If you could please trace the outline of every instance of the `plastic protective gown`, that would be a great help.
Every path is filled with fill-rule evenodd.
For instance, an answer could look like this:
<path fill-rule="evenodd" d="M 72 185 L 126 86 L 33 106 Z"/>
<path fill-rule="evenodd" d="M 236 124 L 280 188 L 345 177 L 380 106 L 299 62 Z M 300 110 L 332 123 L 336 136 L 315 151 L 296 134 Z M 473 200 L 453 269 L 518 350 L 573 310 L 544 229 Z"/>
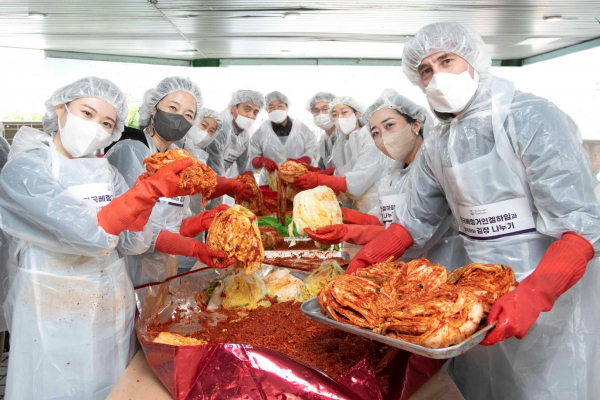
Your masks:
<path fill-rule="evenodd" d="M 229 108 L 220 113 L 223 119 L 224 133 L 227 133 L 226 143 L 223 152 L 224 167 L 226 172 L 226 177 L 231 178 L 250 170 L 250 134 L 249 130 L 244 130 L 238 134 L 233 123 L 233 117 Z"/>
<path fill-rule="evenodd" d="M 347 135 L 336 129 L 337 136 L 332 150 L 331 161 L 335 169 L 334 175 L 340 177 L 346 177 L 347 194 L 353 201 L 352 209 L 366 213 L 379 205 L 378 194 L 379 182 L 390 159 L 377 148 L 367 128 L 363 127 Z"/>
<path fill-rule="evenodd" d="M 515 270 L 517 279 L 521 280 L 535 269 L 547 248 L 565 232 L 574 232 L 589 240 L 598 255 L 600 248 L 600 206 L 595 190 L 598 186 L 576 125 L 568 116 L 547 100 L 516 91 L 511 82 L 481 73 L 479 88 L 471 101 L 458 117 L 442 122 L 425 141 L 423 150 L 410 171 L 405 205 L 399 212 L 399 222 L 411 233 L 416 246 L 421 245 L 431 237 L 450 208 L 459 226 L 470 261 L 508 265 Z M 478 346 L 449 362 L 448 370 L 466 399 L 592 399 L 600 392 L 600 314 L 596 311 L 600 300 L 599 264 L 597 257 L 589 263 L 584 277 L 556 301 L 552 310 L 541 314 L 524 339 L 511 338 L 492 347 Z"/>
<path fill-rule="evenodd" d="M 332 162 L 331 156 L 336 137 L 335 129 L 331 135 L 327 135 L 325 131 L 322 132 L 317 144 L 319 156 L 318 167 L 322 170 L 335 167 Z"/>
<path fill-rule="evenodd" d="M 150 244 L 149 224 L 139 233 L 124 231 L 118 237 L 107 233 L 97 223 L 97 210 L 130 188 L 119 173 L 103 159 L 92 156 L 69 160 L 57 152 L 50 136 L 29 127 L 22 127 L 15 137 L 7 164 L 0 175 L 0 207 L 1 227 L 10 238 L 10 258 L 19 267 L 4 307 L 11 335 L 11 354 L 6 391 L 6 399 L 104 399 L 120 377 L 135 351 L 134 319 L 135 311 L 134 291 L 123 262 L 115 249 L 124 254 L 142 253 Z"/>
<path fill-rule="evenodd" d="M 160 198 L 153 208 L 150 218 L 152 230 L 152 238 L 150 247 L 145 253 L 137 255 L 126 255 L 125 260 L 128 271 L 134 286 L 155 282 L 159 282 L 177 274 L 178 256 L 153 251 L 160 231 L 167 230 L 178 234 L 182 222 L 190 203 L 190 195 L 173 198 Z M 146 132 L 146 138 L 150 148 L 138 141 L 130 140 L 121 141 L 114 145 L 104 157 L 119 170 L 128 184 L 132 185 L 141 174 L 146 171 L 142 161 L 147 157 L 158 152 L 150 136 Z M 177 148 L 176 144 L 172 144 L 168 149 Z"/>
<path fill-rule="evenodd" d="M 2 307 L 14 278 L 15 266 L 9 264 L 9 239 L 1 229 L 0 232 L 0 333 L 8 330 Z M 10 146 L 6 140 L 2 137 L 0 137 L 0 172 L 8 160 L 8 154 L 10 150 Z M 3 132 L 3 127 L 0 125 L 0 132 Z"/>
<path fill-rule="evenodd" d="M 448 210 L 446 217 L 430 239 L 420 246 L 413 246 L 406 251 L 401 260 L 408 261 L 418 258 L 425 257 L 435 264 L 443 265 L 448 271 L 458 268 L 467 264 L 467 257 L 464 247 L 463 240 L 459 233 L 453 217 Z M 381 179 L 378 192 L 379 200 L 379 207 L 374 209 L 370 213 L 377 216 L 382 224 L 388 226 L 392 223 L 398 223 L 398 215 L 396 211 L 402 209 L 405 199 L 408 174 L 414 164 L 406 166 L 404 162 L 392 160 L 387 168 L 388 174 Z"/>
<path fill-rule="evenodd" d="M 265 157 L 270 159 L 279 164 L 287 160 L 287 158 L 298 158 L 307 156 L 311 159 L 311 163 L 316 165 L 317 153 L 317 145 L 315 135 L 306 125 L 299 120 L 288 116 L 292 123 L 292 128 L 289 135 L 286 139 L 284 144 L 281 139 L 274 133 L 270 119 L 264 122 L 260 127 L 252 136 L 250 140 L 250 154 L 249 158 L 250 162 L 256 157 Z M 268 185 L 268 178 L 266 169 L 262 168 L 259 185 Z"/>

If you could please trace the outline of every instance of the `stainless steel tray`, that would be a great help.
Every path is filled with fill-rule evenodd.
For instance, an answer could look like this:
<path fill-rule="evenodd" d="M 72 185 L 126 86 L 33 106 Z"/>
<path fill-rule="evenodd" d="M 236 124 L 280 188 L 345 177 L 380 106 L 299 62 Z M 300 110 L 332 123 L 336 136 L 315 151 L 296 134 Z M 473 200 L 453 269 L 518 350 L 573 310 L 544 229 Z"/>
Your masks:
<path fill-rule="evenodd" d="M 292 259 L 299 258 L 303 258 L 307 259 L 314 258 L 323 259 L 323 260 L 331 258 L 341 258 L 347 261 L 350 261 L 350 256 L 347 252 L 330 250 L 265 250 L 265 260 L 276 258 L 288 258 Z"/>
<path fill-rule="evenodd" d="M 456 345 L 447 348 L 437 349 L 432 349 L 390 338 L 384 335 L 378 334 L 364 328 L 359 328 L 338 322 L 321 314 L 320 308 L 317 302 L 317 298 L 312 298 L 302 304 L 301 309 L 307 316 L 310 319 L 316 322 L 383 343 L 387 345 L 430 358 L 437 359 L 449 359 L 460 355 L 467 351 L 481 342 L 485 337 L 488 331 L 492 329 L 496 324 L 496 322 L 488 326 L 477 332 L 464 341 Z"/>

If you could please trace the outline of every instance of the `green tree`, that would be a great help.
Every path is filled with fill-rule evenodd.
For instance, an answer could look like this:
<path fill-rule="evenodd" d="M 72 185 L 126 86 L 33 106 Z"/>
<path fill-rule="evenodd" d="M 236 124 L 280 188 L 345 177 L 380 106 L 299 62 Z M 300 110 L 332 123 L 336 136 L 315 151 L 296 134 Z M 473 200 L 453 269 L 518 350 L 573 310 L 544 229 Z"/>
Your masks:
<path fill-rule="evenodd" d="M 29 114 L 27 115 L 21 112 L 13 112 L 8 114 L 1 118 L 1 120 L 8 121 L 41 121 L 42 117 L 42 114 Z"/>
<path fill-rule="evenodd" d="M 127 94 L 128 113 L 128 117 L 126 121 L 126 126 L 134 128 L 139 128 L 139 106 L 134 100 L 131 95 Z"/>

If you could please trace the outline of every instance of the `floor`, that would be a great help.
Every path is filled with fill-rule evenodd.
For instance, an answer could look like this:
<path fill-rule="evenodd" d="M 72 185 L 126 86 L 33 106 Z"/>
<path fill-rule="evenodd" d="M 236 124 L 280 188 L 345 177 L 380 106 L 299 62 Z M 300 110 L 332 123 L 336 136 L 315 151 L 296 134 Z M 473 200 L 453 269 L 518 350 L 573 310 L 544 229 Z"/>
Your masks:
<path fill-rule="evenodd" d="M 4 399 L 6 380 L 7 371 L 8 365 L 8 361 L 9 353 L 3 353 L 2 356 L 2 360 L 0 366 L 0 400 Z"/>

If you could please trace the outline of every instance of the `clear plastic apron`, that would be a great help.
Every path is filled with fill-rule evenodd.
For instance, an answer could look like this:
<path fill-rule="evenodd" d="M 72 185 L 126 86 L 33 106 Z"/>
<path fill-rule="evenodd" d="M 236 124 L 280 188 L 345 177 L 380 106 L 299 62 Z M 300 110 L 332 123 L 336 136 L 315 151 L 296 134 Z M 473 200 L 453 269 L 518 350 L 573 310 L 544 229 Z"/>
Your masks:
<path fill-rule="evenodd" d="M 599 264 L 597 258 L 589 263 L 585 276 L 573 287 L 559 298 L 550 312 L 542 313 L 523 340 L 511 338 L 494 346 L 477 346 L 447 364 L 448 371 L 466 399 L 591 399 L 598 395 L 598 359 L 600 352 L 600 335 L 598 331 L 600 295 Z M 528 188 L 523 164 L 511 147 L 503 125 L 509 110 L 500 108 L 492 102 L 492 119 L 495 147 L 489 154 L 459 165 L 452 147 L 447 148 L 453 167 L 441 167 L 441 155 L 436 154 L 434 169 L 438 180 L 442 185 L 464 241 L 470 262 L 502 264 L 513 268 L 519 282 L 535 270 L 548 246 L 557 239 L 540 234 L 535 230 L 537 211 Z M 449 136 L 457 133 L 458 117 L 451 122 Z M 514 94 L 504 91 L 503 96 Z"/>
<path fill-rule="evenodd" d="M 125 257 L 128 272 L 132 282 L 135 287 L 149 283 L 160 282 L 177 274 L 179 256 L 156 252 L 147 252 L 140 255 L 129 255 Z M 189 196 L 182 196 L 173 198 L 161 197 L 154 206 L 152 211 L 151 220 L 170 221 L 176 221 L 183 218 L 184 212 L 189 206 L 190 201 Z M 156 230 L 171 230 L 178 234 L 179 227 L 165 225 L 160 227 L 153 226 L 153 236 Z M 159 152 L 147 133 L 147 141 L 151 154 Z"/>
<path fill-rule="evenodd" d="M 340 136 L 337 140 L 336 147 L 339 146 L 341 147 L 339 154 L 332 155 L 332 162 L 336 169 L 335 176 L 342 177 L 347 173 L 352 171 L 360 153 L 359 146 L 356 137 L 361 129 L 357 129 L 350 134 L 347 140 L 344 134 L 340 132 Z M 367 213 L 374 208 L 379 206 L 378 188 L 380 180 L 378 179 L 360 196 L 355 196 L 348 192 L 340 196 L 340 200 L 344 203 L 344 195 L 352 200 L 352 209 L 363 213 Z"/>
<path fill-rule="evenodd" d="M 35 399 L 105 399 L 131 359 L 135 350 L 134 321 L 135 304 L 133 288 L 123 261 L 114 250 L 105 257 L 91 257 L 51 252 L 26 242 L 19 254 L 19 267 L 5 306 L 11 334 L 11 349 L 5 398 L 18 400 Z M 107 160 L 90 158 L 69 160 L 59 155 L 51 143 L 52 170 L 59 181 L 75 196 L 85 200 L 85 204 L 99 209 L 97 197 L 110 195 L 113 185 Z M 104 177 L 93 182 L 84 177 Z M 81 180 L 81 185 L 73 184 L 77 180 Z"/>

